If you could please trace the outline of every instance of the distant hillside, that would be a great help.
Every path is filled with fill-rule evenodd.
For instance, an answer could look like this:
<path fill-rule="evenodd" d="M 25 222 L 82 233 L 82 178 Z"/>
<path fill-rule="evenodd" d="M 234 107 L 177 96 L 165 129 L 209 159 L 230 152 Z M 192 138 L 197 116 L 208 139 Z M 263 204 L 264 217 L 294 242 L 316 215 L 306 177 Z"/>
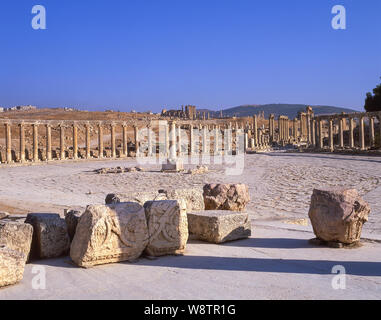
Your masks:
<path fill-rule="evenodd" d="M 259 113 L 259 112 L 264 111 L 265 116 L 267 119 L 271 113 L 276 114 L 274 116 L 285 115 L 292 119 L 296 117 L 299 111 L 305 111 L 307 106 L 308 105 L 296 104 L 267 104 L 265 105 L 248 105 L 235 107 L 223 110 L 223 115 L 231 117 L 233 116 L 242 117 L 252 116 Z M 342 113 L 342 112 L 349 113 L 356 112 L 356 110 L 331 106 L 312 106 L 314 111 L 315 115 Z M 219 116 L 220 112 L 213 111 L 209 111 L 211 115 L 215 117 Z"/>

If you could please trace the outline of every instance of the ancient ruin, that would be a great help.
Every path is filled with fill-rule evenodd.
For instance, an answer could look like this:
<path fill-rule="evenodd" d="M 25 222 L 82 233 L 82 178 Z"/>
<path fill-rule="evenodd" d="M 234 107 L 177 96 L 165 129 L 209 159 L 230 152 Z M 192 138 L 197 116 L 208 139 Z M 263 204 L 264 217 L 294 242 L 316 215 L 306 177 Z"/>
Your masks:
<path fill-rule="evenodd" d="M 41 161 L 120 158 L 135 156 L 140 157 L 150 157 L 159 156 L 168 158 L 168 162 L 164 165 L 163 170 L 182 170 L 181 160 L 176 158 L 187 155 L 208 154 L 216 155 L 229 154 L 237 150 L 241 136 L 244 152 L 265 150 L 271 147 L 290 145 L 301 146 L 307 149 L 326 152 L 379 150 L 381 145 L 376 139 L 375 131 L 378 126 L 381 135 L 380 112 L 361 113 L 315 116 L 311 107 L 307 107 L 306 112 L 300 112 L 298 118 L 292 119 L 281 115 L 276 119 L 272 113 L 263 125 L 259 127 L 257 114 L 251 118 L 215 119 L 212 125 L 208 120 L 189 120 L 181 118 L 174 120 L 157 120 L 149 122 L 136 122 L 132 123 L 113 121 L 109 123 L 100 121 L 34 121 L 0 120 L 0 126 L 3 125 L 5 136 L 5 145 L 0 147 L 0 163 L 4 164 L 21 163 L 37 163 Z M 58 145 L 54 145 L 55 140 L 59 141 Z M 53 141 L 53 131 L 56 138 Z M 128 135 L 129 129 L 133 134 Z"/>

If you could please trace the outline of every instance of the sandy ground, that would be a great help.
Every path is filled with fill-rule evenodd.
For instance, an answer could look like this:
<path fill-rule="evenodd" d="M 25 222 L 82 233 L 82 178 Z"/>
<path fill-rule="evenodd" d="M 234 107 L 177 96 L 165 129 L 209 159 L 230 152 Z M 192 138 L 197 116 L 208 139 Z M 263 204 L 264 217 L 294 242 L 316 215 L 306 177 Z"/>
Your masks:
<path fill-rule="evenodd" d="M 149 191 L 165 188 L 202 187 L 205 183 L 228 182 L 248 183 L 252 200 L 247 208 L 252 220 L 253 234 L 250 239 L 237 241 L 222 245 L 213 245 L 192 240 L 188 243 L 186 255 L 178 257 L 162 257 L 153 261 L 142 258 L 136 263 L 122 263 L 100 266 L 87 270 L 74 267 L 68 257 L 50 260 L 42 260 L 26 266 L 24 278 L 20 284 L 0 290 L 0 299 L 79 299 L 83 298 L 132 299 L 381 299 L 381 216 L 381 159 L 375 157 L 340 155 L 273 152 L 274 153 L 245 155 L 245 170 L 239 175 L 226 175 L 224 165 L 209 164 L 210 172 L 206 174 L 192 175 L 181 173 L 161 173 L 159 164 L 143 165 L 145 172 L 100 175 L 93 173 L 95 168 L 138 165 L 135 160 L 98 161 L 54 163 L 43 165 L 8 167 L 0 167 L 0 210 L 5 209 L 13 213 L 38 212 L 56 212 L 62 214 L 64 208 L 81 207 L 95 203 L 103 203 L 107 193 Z M 354 249 L 333 249 L 311 246 L 307 240 L 314 237 L 308 218 L 308 209 L 313 187 L 340 185 L 357 188 L 372 207 L 369 221 L 364 227 L 362 247 Z M 346 290 L 333 290 L 331 283 L 333 276 L 331 270 L 334 265 L 343 265 L 347 271 Z M 42 266 L 46 269 L 47 285 L 46 290 L 33 290 L 31 286 L 34 266 Z"/>

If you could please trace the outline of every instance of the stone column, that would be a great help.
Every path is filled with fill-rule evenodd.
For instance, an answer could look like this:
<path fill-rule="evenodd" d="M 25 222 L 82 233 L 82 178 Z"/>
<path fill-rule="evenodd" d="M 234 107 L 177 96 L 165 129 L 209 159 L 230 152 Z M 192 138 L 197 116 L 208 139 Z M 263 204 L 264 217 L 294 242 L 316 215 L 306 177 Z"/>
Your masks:
<path fill-rule="evenodd" d="M 232 151 L 232 144 L 233 140 L 232 135 L 232 129 L 230 125 L 229 126 L 225 132 L 224 133 L 224 154 L 230 154 Z M 257 141 L 256 144 L 257 146 Z"/>
<path fill-rule="evenodd" d="M 194 137 L 193 126 L 191 123 L 189 126 L 189 154 L 191 157 L 194 153 Z"/>
<path fill-rule="evenodd" d="M 20 138 L 20 162 L 24 162 L 26 161 L 25 152 L 25 130 L 24 123 L 20 123 L 19 125 L 20 133 L 19 132 Z"/>
<path fill-rule="evenodd" d="M 207 128 L 205 125 L 203 128 L 202 135 L 203 133 L 202 138 L 202 153 L 205 154 L 209 153 L 207 149 L 208 145 L 207 140 Z"/>
<path fill-rule="evenodd" d="M 311 117 L 308 113 L 306 116 L 307 132 L 307 143 L 310 144 L 311 144 Z"/>
<path fill-rule="evenodd" d="M 352 148 L 352 150 L 355 146 L 354 141 L 354 120 L 353 118 L 349 118 L 349 126 L 350 136 L 349 140 L 350 144 L 350 148 Z"/>
<path fill-rule="evenodd" d="M 59 125 L 60 129 L 60 159 L 63 160 L 65 159 L 65 135 L 64 124 L 62 123 Z"/>
<path fill-rule="evenodd" d="M 98 145 L 99 153 L 98 157 L 101 158 L 103 158 L 104 151 L 103 136 L 103 128 L 102 123 L 99 123 L 98 126 Z"/>
<path fill-rule="evenodd" d="M 364 122 L 364 116 L 360 116 L 360 148 L 361 150 L 365 150 L 365 139 Z"/>
<path fill-rule="evenodd" d="M 286 126 L 287 142 L 291 141 L 290 140 L 290 121 L 287 116 L 286 121 Z"/>
<path fill-rule="evenodd" d="M 219 134 L 220 129 L 219 126 L 216 126 L 214 130 L 214 155 L 219 155 L 220 151 L 219 150 L 219 143 L 220 139 Z"/>
<path fill-rule="evenodd" d="M 320 119 L 318 122 L 319 122 L 319 148 L 322 149 L 324 148 L 324 142 L 323 125 L 323 120 Z"/>
<path fill-rule="evenodd" d="M 34 162 L 38 162 L 39 161 L 38 146 L 38 123 L 34 123 L 32 124 L 33 130 L 33 160 Z"/>
<path fill-rule="evenodd" d="M 270 141 L 273 141 L 274 137 L 274 114 L 270 114 L 269 121 L 269 129 Z"/>
<path fill-rule="evenodd" d="M 255 136 L 253 136 L 255 144 L 256 147 L 258 144 L 258 126 L 257 117 L 255 114 L 253 117 L 253 135 Z"/>
<path fill-rule="evenodd" d="M 178 142 L 178 154 L 180 158 L 182 155 L 182 144 L 181 129 L 181 124 L 179 124 L 177 128 Z"/>
<path fill-rule="evenodd" d="M 262 131 L 263 130 L 259 130 L 258 135 L 258 144 L 260 147 L 261 149 L 263 146 Z"/>
<path fill-rule="evenodd" d="M 170 154 L 169 159 L 172 160 L 176 160 L 177 158 L 176 137 L 176 122 L 174 121 L 172 121 L 170 125 L 171 126 L 170 135 L 171 136 L 170 141 Z"/>
<path fill-rule="evenodd" d="M 85 126 L 86 130 L 86 158 L 89 159 L 90 159 L 91 155 L 91 144 L 90 129 L 90 125 L 88 122 Z"/>
<path fill-rule="evenodd" d="M 134 133 L 135 149 L 136 157 L 140 156 L 139 143 L 139 139 L 138 135 L 139 135 L 138 127 L 135 123 L 134 128 Z"/>
<path fill-rule="evenodd" d="M 307 133 L 306 118 L 306 114 L 303 113 L 301 117 L 301 123 L 302 131 L 302 135 L 303 141 L 306 141 L 307 139 Z"/>
<path fill-rule="evenodd" d="M 344 148 L 344 136 L 343 123 L 344 119 L 340 118 L 339 121 L 339 138 L 340 148 Z"/>
<path fill-rule="evenodd" d="M 317 120 L 313 119 L 311 121 L 311 136 L 312 140 L 311 142 L 313 147 L 316 147 L 316 140 L 317 142 L 316 137 L 316 121 Z"/>
<path fill-rule="evenodd" d="M 333 119 L 329 119 L 329 148 L 332 153 L 334 150 L 333 133 Z"/>
<path fill-rule="evenodd" d="M 73 126 L 73 157 L 76 161 L 78 158 L 78 128 L 76 123 L 74 123 Z"/>
<path fill-rule="evenodd" d="M 245 154 L 248 148 L 248 133 L 246 132 L 244 132 L 244 152 Z"/>
<path fill-rule="evenodd" d="M 116 158 L 117 154 L 116 156 L 116 144 L 115 127 L 115 123 L 113 123 L 110 125 L 111 133 L 111 142 L 112 158 Z"/>
<path fill-rule="evenodd" d="M 169 126 L 168 121 L 165 126 L 165 156 L 168 157 L 169 157 L 170 153 L 170 133 L 169 128 L 170 130 Z"/>
<path fill-rule="evenodd" d="M 128 155 L 128 143 L 127 130 L 127 126 L 124 122 L 123 124 L 123 156 L 127 157 Z"/>
<path fill-rule="evenodd" d="M 6 137 L 6 159 L 7 163 L 11 163 L 12 161 L 12 157 L 11 140 L 11 125 L 10 123 L 6 123 L 5 125 Z"/>
<path fill-rule="evenodd" d="M 147 131 L 148 147 L 148 154 L 147 152 L 148 157 L 152 157 L 154 155 L 153 150 L 152 132 L 152 127 L 150 123 L 147 127 Z"/>
<path fill-rule="evenodd" d="M 296 143 L 297 141 L 298 135 L 297 118 L 294 118 L 293 123 L 293 137 L 295 141 Z"/>
<path fill-rule="evenodd" d="M 369 127 L 370 133 L 369 131 L 370 137 L 370 141 L 371 147 L 374 147 L 375 145 L 375 138 L 374 121 L 374 117 L 372 116 L 370 117 L 369 118 Z"/>

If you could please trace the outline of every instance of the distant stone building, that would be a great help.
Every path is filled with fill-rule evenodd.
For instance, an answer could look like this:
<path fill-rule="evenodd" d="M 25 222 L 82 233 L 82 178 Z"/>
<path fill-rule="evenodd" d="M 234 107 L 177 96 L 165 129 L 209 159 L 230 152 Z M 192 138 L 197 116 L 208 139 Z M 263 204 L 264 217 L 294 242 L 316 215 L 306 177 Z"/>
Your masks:
<path fill-rule="evenodd" d="M 0 112 L 4 112 L 4 108 L 2 107 L 0 107 Z"/>
<path fill-rule="evenodd" d="M 4 109 L 3 111 L 23 111 L 32 110 L 36 110 L 37 108 L 36 106 L 28 105 L 26 106 L 16 106 Z"/>
<path fill-rule="evenodd" d="M 192 119 L 190 120 L 196 119 L 197 112 L 195 106 L 188 105 L 184 107 L 183 105 L 181 108 L 181 110 L 171 110 L 163 109 L 161 115 L 165 117 L 172 117 L 186 119 Z"/>

